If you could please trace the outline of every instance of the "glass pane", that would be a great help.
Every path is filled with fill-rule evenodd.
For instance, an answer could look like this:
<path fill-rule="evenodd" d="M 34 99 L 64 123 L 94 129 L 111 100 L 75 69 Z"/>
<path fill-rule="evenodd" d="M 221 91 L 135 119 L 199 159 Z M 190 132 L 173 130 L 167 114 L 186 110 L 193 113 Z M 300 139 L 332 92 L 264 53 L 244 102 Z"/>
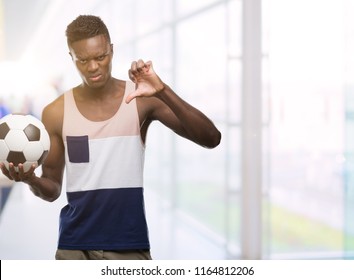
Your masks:
<path fill-rule="evenodd" d="M 186 140 L 178 139 L 178 146 L 183 146 L 178 151 L 178 164 L 177 168 L 178 172 L 178 206 L 200 222 L 205 224 L 211 229 L 221 235 L 224 228 L 224 218 L 225 210 L 224 205 L 223 184 L 224 168 L 222 147 L 212 150 L 205 150 L 197 147 L 194 143 L 185 143 Z"/>
<path fill-rule="evenodd" d="M 177 27 L 177 66 L 176 85 L 180 94 L 185 95 L 185 99 L 202 111 L 209 117 L 222 129 L 220 120 L 225 120 L 225 98 L 226 94 L 225 85 L 226 81 L 225 30 L 225 11 L 221 8 L 216 8 L 182 22 Z M 198 147 L 194 144 L 179 138 L 177 142 L 178 151 L 177 155 L 178 185 L 178 204 L 179 208 L 195 218 L 216 235 L 224 237 L 225 225 L 225 190 L 224 186 L 225 166 L 225 158 L 226 149 L 224 140 L 220 146 L 213 150 L 206 150 Z"/>
<path fill-rule="evenodd" d="M 240 0 L 227 1 L 227 19 L 228 23 L 227 27 L 228 35 L 228 53 L 229 57 L 234 58 L 240 58 L 242 54 L 242 1 Z"/>
<path fill-rule="evenodd" d="M 105 6 L 103 0 L 98 7 L 105 10 L 99 13 L 103 15 L 102 19 L 104 19 L 109 29 L 112 42 L 117 45 L 132 39 L 136 36 L 136 29 L 135 27 L 136 23 L 133 19 L 135 18 L 136 10 L 135 5 L 129 0 L 125 0 L 121 1 L 109 1 Z"/>
<path fill-rule="evenodd" d="M 225 14 L 223 8 L 218 8 L 209 11 L 185 21 L 181 22 L 177 29 L 177 88 L 184 88 L 178 92 L 186 95 L 186 99 L 203 111 L 207 110 L 209 116 L 214 119 L 219 119 L 225 117 L 225 83 L 226 69 L 225 65 L 226 61 L 225 50 Z"/>
<path fill-rule="evenodd" d="M 172 79 L 173 66 L 172 51 L 173 50 L 172 43 L 172 38 L 171 29 L 167 28 L 162 28 L 159 32 L 153 33 L 150 35 L 145 37 L 137 42 L 135 52 L 135 60 L 140 58 L 146 61 L 151 60 L 153 63 L 154 68 L 156 72 L 161 78 L 165 83 L 169 84 Z"/>
<path fill-rule="evenodd" d="M 199 9 L 204 8 L 210 4 L 215 3 L 213 2 L 218 2 L 218 0 L 192 0 L 194 1 L 186 0 L 180 0 L 176 1 L 177 12 L 179 16 L 181 16 L 194 12 Z"/>
<path fill-rule="evenodd" d="M 342 75 L 344 68 L 342 52 L 343 48 L 343 11 L 337 1 L 273 0 L 271 6 L 266 10 L 270 13 L 269 20 L 269 72 L 270 112 L 269 143 L 270 196 L 269 200 L 270 234 L 270 255 L 276 258 L 288 254 L 300 257 L 308 256 L 325 257 L 336 255 L 343 250 L 343 210 L 344 188 L 343 167 L 344 117 L 343 110 L 344 102 Z M 316 21 L 312 20 L 316 13 Z"/>
<path fill-rule="evenodd" d="M 135 17 L 133 22 L 135 23 L 134 28 L 138 34 L 144 34 L 157 28 L 164 24 L 168 23 L 171 19 L 172 15 L 172 11 L 171 0 L 148 0 L 150 1 L 142 0 L 136 0 L 135 9 Z"/>
<path fill-rule="evenodd" d="M 237 59 L 233 59 L 228 62 L 228 90 L 226 100 L 226 109 L 227 107 L 226 116 L 227 121 L 232 125 L 239 125 L 241 118 L 241 94 L 242 86 L 241 75 L 242 65 L 241 60 Z"/>
<path fill-rule="evenodd" d="M 352 84 L 351 86 L 346 88 L 346 104 L 345 108 L 346 112 L 346 124 L 345 129 L 346 133 L 345 142 L 344 165 L 345 167 L 344 171 L 345 185 L 345 193 L 346 195 L 344 199 L 345 220 L 344 229 L 345 230 L 344 234 L 345 248 L 346 252 L 345 256 L 353 258 L 354 246 L 354 220 L 353 216 L 354 210 L 354 85 Z"/>
<path fill-rule="evenodd" d="M 226 222 L 227 220 L 226 229 L 227 245 L 229 258 L 240 258 L 240 236 L 241 226 L 240 207 L 241 203 L 240 199 L 241 189 L 241 144 L 240 127 L 229 127 L 224 134 L 223 140 L 226 146 L 227 146 L 225 156 L 225 168 L 226 190 L 225 198 L 226 216 Z"/>
<path fill-rule="evenodd" d="M 344 71 L 345 79 L 345 142 L 344 165 L 345 192 L 344 207 L 345 214 L 344 219 L 344 234 L 345 258 L 353 258 L 354 254 L 354 59 L 353 55 L 354 43 L 354 32 L 353 28 L 354 24 L 354 19 L 351 12 L 354 8 L 354 2 L 350 0 L 344 0 L 344 19 L 345 27 L 344 25 L 345 39 L 345 73 Z"/>

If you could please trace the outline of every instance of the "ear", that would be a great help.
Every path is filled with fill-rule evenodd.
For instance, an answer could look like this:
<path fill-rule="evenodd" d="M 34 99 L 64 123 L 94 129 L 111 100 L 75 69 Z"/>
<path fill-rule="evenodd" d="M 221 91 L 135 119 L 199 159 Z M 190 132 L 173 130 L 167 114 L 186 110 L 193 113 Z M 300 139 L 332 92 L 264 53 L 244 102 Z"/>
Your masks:
<path fill-rule="evenodd" d="M 73 60 L 73 56 L 71 52 L 69 52 L 69 54 L 72 60 Z"/>
<path fill-rule="evenodd" d="M 114 51 L 113 48 L 113 44 L 110 44 L 111 52 L 113 56 Z"/>

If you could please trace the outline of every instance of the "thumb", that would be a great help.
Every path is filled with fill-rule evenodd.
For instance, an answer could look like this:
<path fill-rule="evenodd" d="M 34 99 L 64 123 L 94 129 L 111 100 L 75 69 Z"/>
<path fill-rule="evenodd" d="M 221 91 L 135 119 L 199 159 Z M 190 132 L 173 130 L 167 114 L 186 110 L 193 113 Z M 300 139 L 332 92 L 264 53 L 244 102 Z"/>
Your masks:
<path fill-rule="evenodd" d="M 135 91 L 131 93 L 126 97 L 125 101 L 128 105 L 134 98 L 136 98 L 138 95 L 137 91 Z"/>

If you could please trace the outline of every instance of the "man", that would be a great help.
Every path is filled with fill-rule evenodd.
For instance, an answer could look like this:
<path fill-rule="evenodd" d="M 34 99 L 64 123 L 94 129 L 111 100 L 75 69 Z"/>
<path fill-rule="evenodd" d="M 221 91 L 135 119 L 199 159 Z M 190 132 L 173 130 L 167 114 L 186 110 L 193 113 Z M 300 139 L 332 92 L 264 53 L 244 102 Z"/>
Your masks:
<path fill-rule="evenodd" d="M 152 63 L 139 60 L 132 63 L 129 73 L 130 81 L 119 80 L 111 76 L 113 48 L 107 28 L 99 17 L 86 15 L 77 18 L 67 26 L 66 34 L 70 55 L 82 79 L 82 83 L 60 96 L 43 110 L 42 117 L 51 139 L 51 149 L 42 167 L 42 177 L 35 176 L 34 166 L 25 174 L 21 165 L 17 174 L 11 164 L 8 172 L 2 164 L 1 168 L 4 174 L 13 180 L 26 182 L 34 194 L 47 201 L 54 201 L 61 195 L 64 167 L 66 171 L 66 186 L 68 203 L 60 212 L 60 231 L 56 259 L 151 259 L 147 227 L 144 209 L 143 182 L 144 147 L 148 128 L 154 120 L 158 120 L 181 136 L 207 148 L 216 147 L 220 142 L 221 134 L 209 119 L 202 113 L 181 99 L 168 85 L 164 84 L 154 71 Z"/>

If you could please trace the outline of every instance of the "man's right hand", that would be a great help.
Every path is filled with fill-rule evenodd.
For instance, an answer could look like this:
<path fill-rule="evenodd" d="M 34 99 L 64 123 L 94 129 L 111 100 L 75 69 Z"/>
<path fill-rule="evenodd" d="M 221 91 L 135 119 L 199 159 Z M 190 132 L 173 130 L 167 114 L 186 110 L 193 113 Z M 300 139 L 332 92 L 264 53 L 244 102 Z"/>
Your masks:
<path fill-rule="evenodd" d="M 4 175 L 11 180 L 13 180 L 17 182 L 23 181 L 24 182 L 29 181 L 34 175 L 34 171 L 36 167 L 34 164 L 33 164 L 27 172 L 24 172 L 24 169 L 22 164 L 19 164 L 18 166 L 18 170 L 17 172 L 13 163 L 9 163 L 9 169 L 7 169 L 4 163 L 0 163 L 0 167 Z"/>

